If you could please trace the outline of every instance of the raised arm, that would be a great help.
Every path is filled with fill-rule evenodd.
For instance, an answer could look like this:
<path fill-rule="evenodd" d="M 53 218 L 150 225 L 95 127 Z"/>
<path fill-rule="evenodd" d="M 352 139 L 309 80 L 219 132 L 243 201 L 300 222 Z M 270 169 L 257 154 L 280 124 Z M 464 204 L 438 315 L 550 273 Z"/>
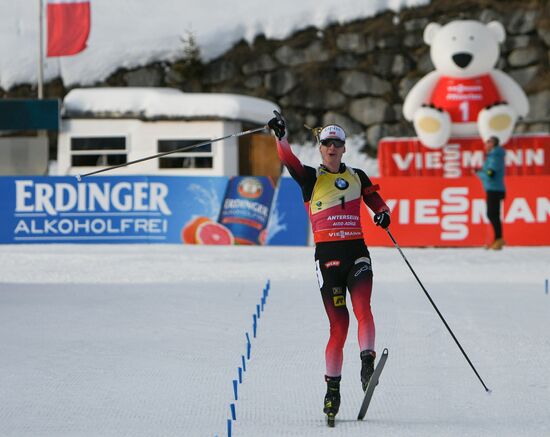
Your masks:
<path fill-rule="evenodd" d="M 300 161 L 294 154 L 288 141 L 287 136 L 286 123 L 281 114 L 274 110 L 275 117 L 268 121 L 268 125 L 273 131 L 276 137 L 277 147 L 277 151 L 280 159 L 283 164 L 288 170 L 291 176 L 300 184 L 306 179 L 306 171 L 303 165 Z"/>

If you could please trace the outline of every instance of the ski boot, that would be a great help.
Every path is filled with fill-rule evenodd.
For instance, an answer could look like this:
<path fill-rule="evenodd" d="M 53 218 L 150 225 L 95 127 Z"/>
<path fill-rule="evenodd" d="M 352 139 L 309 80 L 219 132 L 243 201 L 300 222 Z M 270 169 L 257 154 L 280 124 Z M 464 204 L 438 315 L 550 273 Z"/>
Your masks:
<path fill-rule="evenodd" d="M 323 411 L 327 416 L 327 423 L 329 427 L 335 427 L 335 417 L 338 412 L 340 404 L 340 386 L 341 376 L 333 377 L 325 376 L 325 380 L 327 383 L 327 392 L 324 399 L 324 407 Z"/>
<path fill-rule="evenodd" d="M 362 387 L 364 392 L 366 391 L 368 384 L 374 372 L 374 365 L 376 354 L 373 350 L 365 350 L 360 353 L 361 362 L 362 360 L 361 375 Z"/>

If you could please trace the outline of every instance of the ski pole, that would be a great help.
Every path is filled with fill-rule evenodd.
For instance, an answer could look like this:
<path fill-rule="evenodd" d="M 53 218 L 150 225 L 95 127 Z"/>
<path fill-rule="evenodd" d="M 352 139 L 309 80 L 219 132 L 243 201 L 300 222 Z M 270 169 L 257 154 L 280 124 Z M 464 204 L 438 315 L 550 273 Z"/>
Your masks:
<path fill-rule="evenodd" d="M 187 151 L 216 142 L 234 137 L 239 137 L 261 131 L 267 129 L 267 125 L 262 126 L 262 127 L 232 134 L 214 139 L 204 141 L 199 143 L 186 146 L 173 150 L 159 153 L 125 163 L 112 166 L 97 170 L 81 175 L 75 175 L 78 181 L 85 177 L 104 172 L 142 162 L 148 160 L 165 156 L 170 154 Z"/>
<path fill-rule="evenodd" d="M 414 270 L 402 251 L 400 247 L 393 236 L 387 227 L 386 230 L 394 245 L 397 249 L 401 255 L 422 289 L 425 294 L 442 321 L 465 358 L 479 380 L 487 393 L 491 391 L 486 385 L 456 337 L 438 308 L 428 292 L 422 283 Z"/>

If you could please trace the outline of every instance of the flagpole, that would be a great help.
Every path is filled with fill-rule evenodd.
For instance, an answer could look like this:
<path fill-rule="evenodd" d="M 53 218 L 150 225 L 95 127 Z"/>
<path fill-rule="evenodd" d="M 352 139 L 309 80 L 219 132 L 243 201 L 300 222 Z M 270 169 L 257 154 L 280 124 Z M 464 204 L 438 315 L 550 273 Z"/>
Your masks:
<path fill-rule="evenodd" d="M 38 80 L 38 99 L 43 99 L 43 93 L 44 71 L 44 62 L 43 37 L 44 33 L 43 28 L 44 19 L 43 18 L 43 0 L 38 0 L 39 6 L 39 57 Z"/>
<path fill-rule="evenodd" d="M 37 88 L 38 100 L 42 100 L 44 96 L 44 89 L 43 85 L 44 81 L 44 46 L 43 42 L 44 34 L 44 21 L 43 0 L 38 0 L 39 6 L 39 47 L 38 54 L 39 52 L 38 83 Z M 49 148 L 49 142 L 47 130 L 37 130 L 37 140 L 40 141 L 40 145 L 44 147 L 48 150 Z M 43 175 L 49 175 L 49 166 L 46 164 Z"/>

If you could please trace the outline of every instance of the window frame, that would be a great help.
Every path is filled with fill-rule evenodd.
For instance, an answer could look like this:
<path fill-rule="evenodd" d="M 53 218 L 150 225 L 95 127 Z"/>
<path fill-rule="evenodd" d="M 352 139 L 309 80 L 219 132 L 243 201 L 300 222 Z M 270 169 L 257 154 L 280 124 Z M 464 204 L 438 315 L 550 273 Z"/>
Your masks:
<path fill-rule="evenodd" d="M 206 171 L 215 169 L 215 147 L 214 143 L 210 142 L 210 151 L 208 152 L 187 151 L 171 153 L 165 156 L 159 158 L 158 168 L 160 171 L 181 170 L 204 170 Z M 212 139 L 209 138 L 156 138 L 156 149 L 157 153 L 165 153 L 160 150 L 162 142 L 184 142 L 189 144 L 181 144 L 174 148 L 178 149 L 195 144 L 203 143 Z M 163 159 L 190 159 L 194 165 L 187 167 L 182 166 L 180 167 L 162 167 L 161 164 Z M 207 167 L 197 167 L 195 164 L 195 158 L 211 158 L 211 166 Z"/>
<path fill-rule="evenodd" d="M 125 158 L 124 163 L 129 163 L 129 146 L 128 148 L 129 139 L 129 135 L 95 135 L 75 135 L 69 137 L 69 153 L 70 165 L 72 168 L 95 167 L 108 167 L 112 165 L 119 165 L 117 164 L 111 164 L 79 165 L 74 165 L 73 157 L 80 156 L 98 156 L 98 160 L 105 156 L 114 155 L 124 155 Z M 104 149 L 100 148 L 80 150 L 73 150 L 73 141 L 79 139 L 122 139 L 124 143 L 124 148 L 118 149 Z"/>

